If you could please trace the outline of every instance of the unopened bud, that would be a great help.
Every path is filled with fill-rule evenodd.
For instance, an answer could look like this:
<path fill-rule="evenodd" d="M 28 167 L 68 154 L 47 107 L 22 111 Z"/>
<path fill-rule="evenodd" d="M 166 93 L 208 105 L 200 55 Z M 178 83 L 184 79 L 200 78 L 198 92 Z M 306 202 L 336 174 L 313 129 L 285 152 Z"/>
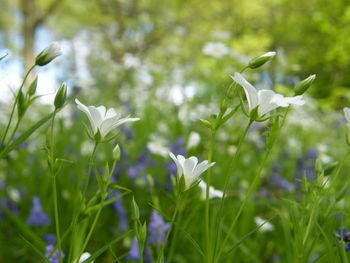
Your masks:
<path fill-rule="evenodd" d="M 17 104 L 17 108 L 18 118 L 21 118 L 24 114 L 26 110 L 27 107 L 25 98 L 23 93 L 21 89 L 18 94 L 17 101 L 18 99 Z"/>
<path fill-rule="evenodd" d="M 294 89 L 295 93 L 295 95 L 301 95 L 305 93 L 309 88 L 312 84 L 316 77 L 315 73 L 307 78 L 301 81 L 297 84 L 296 85 Z"/>
<path fill-rule="evenodd" d="M 138 220 L 140 215 L 139 213 L 139 209 L 137 204 L 133 196 L 132 203 L 132 219 L 134 220 Z"/>
<path fill-rule="evenodd" d="M 66 100 L 67 92 L 67 86 L 64 82 L 60 87 L 56 94 L 54 102 L 55 109 L 57 109 L 62 108 Z"/>
<path fill-rule="evenodd" d="M 113 150 L 113 158 L 116 162 L 117 161 L 119 160 L 121 155 L 121 151 L 118 143 Z"/>
<path fill-rule="evenodd" d="M 37 56 L 35 62 L 35 64 L 39 66 L 43 66 L 51 62 L 52 60 L 61 55 L 61 50 L 58 44 L 56 43 L 54 43 L 52 44 L 40 52 Z"/>
<path fill-rule="evenodd" d="M 258 56 L 254 58 L 249 61 L 248 66 L 249 68 L 254 69 L 259 67 L 263 65 L 267 62 L 271 60 L 276 54 L 276 53 L 277 52 L 271 51 L 259 56 Z"/>
<path fill-rule="evenodd" d="M 30 85 L 27 92 L 29 96 L 31 96 L 35 94 L 37 87 L 38 78 L 36 75 L 36 77 L 32 83 Z"/>

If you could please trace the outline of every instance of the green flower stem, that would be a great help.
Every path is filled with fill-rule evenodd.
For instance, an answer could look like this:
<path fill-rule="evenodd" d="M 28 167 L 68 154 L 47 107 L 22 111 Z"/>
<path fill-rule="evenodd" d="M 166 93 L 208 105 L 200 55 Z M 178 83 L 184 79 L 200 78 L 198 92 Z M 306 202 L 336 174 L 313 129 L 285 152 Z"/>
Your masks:
<path fill-rule="evenodd" d="M 22 118 L 18 118 L 20 119 L 17 119 L 16 124 L 6 144 L 7 145 L 9 145 L 17 130 L 19 126 L 20 122 Z"/>
<path fill-rule="evenodd" d="M 88 183 L 89 185 L 91 171 L 93 166 L 93 162 L 95 155 L 98 144 L 98 143 L 99 142 L 95 141 L 94 147 L 91 155 L 89 159 L 89 164 L 87 176 L 86 183 L 84 187 L 83 193 L 83 197 L 86 193 L 88 188 Z"/>
<path fill-rule="evenodd" d="M 172 231 L 173 230 L 175 221 L 180 209 L 180 206 L 182 198 L 182 193 L 180 192 L 177 198 L 175 210 L 172 217 L 170 226 L 168 230 L 162 246 L 161 249 L 160 254 L 159 254 L 157 262 L 161 263 L 160 262 L 161 258 L 163 258 L 166 245 L 166 244 L 170 237 L 170 234 Z M 171 262 L 170 260 L 169 263 Z"/>
<path fill-rule="evenodd" d="M 340 172 L 342 169 L 346 161 L 350 155 L 350 148 L 344 157 L 341 162 L 338 166 L 334 175 L 333 180 L 335 182 L 340 173 Z"/>
<path fill-rule="evenodd" d="M 224 183 L 223 198 L 222 196 L 220 208 L 222 208 L 223 204 L 224 201 L 223 201 L 226 196 L 228 189 L 230 176 L 230 172 L 232 169 L 234 165 L 237 160 L 238 156 L 244 141 L 249 130 L 253 122 L 254 121 L 250 120 L 245 129 L 239 140 L 236 151 L 232 159 L 231 160 L 228 170 L 229 171 L 225 174 Z"/>
<path fill-rule="evenodd" d="M 36 65 L 34 64 L 28 71 L 25 76 L 20 86 L 19 90 L 15 99 L 15 101 L 12 107 L 9 121 L 6 127 L 5 131 L 1 140 L 1 146 L 4 143 L 9 129 L 13 118 L 14 113 L 18 100 L 18 94 L 22 91 L 24 84 L 30 73 L 35 67 Z"/>
<path fill-rule="evenodd" d="M 211 262 L 211 256 L 212 258 L 211 252 L 210 231 L 210 195 L 209 197 L 211 183 L 212 169 L 208 169 L 207 175 L 206 189 L 206 193 L 205 214 L 205 222 L 206 248 L 207 254 L 206 256 L 209 263 Z M 216 134 L 216 130 L 213 130 L 211 134 L 210 145 L 208 153 L 208 163 L 212 163 L 212 158 L 215 140 Z"/>
<path fill-rule="evenodd" d="M 313 207 L 311 211 L 311 215 L 310 215 L 307 227 L 305 233 L 302 243 L 302 247 L 305 248 L 306 242 L 308 238 L 312 225 L 314 219 L 317 206 L 313 206 Z"/>
<path fill-rule="evenodd" d="M 172 260 L 175 248 L 176 241 L 179 233 L 179 226 L 183 217 L 182 218 L 183 213 L 181 212 L 184 210 L 179 208 L 177 219 L 177 222 L 174 228 L 174 232 L 173 236 L 172 241 L 170 244 L 169 252 L 168 254 L 167 261 L 170 262 Z M 182 198 L 182 203 L 185 203 L 186 201 L 185 194 Z"/>
<path fill-rule="evenodd" d="M 88 231 L 88 235 L 86 237 L 82 247 L 81 248 L 77 258 L 77 262 L 78 262 L 80 257 L 84 251 L 88 243 L 95 228 L 97 223 L 100 216 L 101 211 L 103 207 L 101 204 L 102 204 L 104 200 L 102 200 L 100 204 L 99 208 L 96 214 L 91 227 L 89 233 Z"/>
<path fill-rule="evenodd" d="M 223 196 L 222 196 L 219 209 L 219 219 L 219 225 L 218 230 L 216 233 L 214 252 L 213 258 L 214 257 L 215 259 L 215 252 L 218 240 L 219 233 L 220 231 L 223 218 L 222 214 L 223 210 L 224 202 L 225 197 L 228 190 L 230 176 L 230 172 L 235 164 L 238 157 L 238 155 L 245 139 L 250 128 L 253 122 L 251 118 L 239 140 L 236 151 L 230 163 L 226 173 L 225 172 L 224 185 Z"/>
<path fill-rule="evenodd" d="M 58 203 L 57 192 L 57 183 L 56 179 L 57 175 L 55 166 L 54 147 L 54 123 L 56 115 L 56 111 L 55 109 L 52 119 L 50 130 L 50 137 L 49 154 L 49 158 L 50 170 L 52 179 L 53 199 L 54 212 L 55 222 L 55 226 L 57 239 L 57 243 L 59 258 L 59 262 L 61 263 L 62 261 L 62 255 L 61 257 L 62 251 L 60 234 L 59 221 Z"/>
<path fill-rule="evenodd" d="M 232 222 L 230 227 L 223 242 L 221 243 L 217 257 L 217 261 L 219 261 L 224 248 L 229 239 L 232 232 L 238 220 L 253 192 L 256 188 L 258 186 L 261 175 L 263 171 L 271 153 L 274 145 L 278 136 L 280 133 L 285 123 L 290 108 L 288 107 L 283 117 L 280 128 L 279 128 L 277 136 L 275 137 L 273 142 L 270 148 L 266 153 L 264 158 L 261 164 L 258 172 L 255 176 L 247 191 L 247 193 L 244 200 L 239 208 L 239 209 L 233 221 Z"/>
<path fill-rule="evenodd" d="M 87 181 L 82 193 L 81 200 L 79 197 L 78 204 L 79 209 L 75 209 L 75 211 L 73 215 L 72 224 L 72 233 L 70 245 L 68 260 L 68 262 L 72 262 L 73 250 L 73 243 L 74 245 L 73 239 L 75 236 L 77 232 L 76 230 L 76 226 L 78 222 L 79 214 L 81 212 L 80 208 L 82 207 L 82 202 L 84 201 L 83 197 L 85 194 L 87 190 L 88 185 L 91 171 L 92 170 L 93 162 L 97 148 L 98 144 L 96 141 L 93 149 L 89 158 Z M 79 179 L 78 189 L 77 190 L 78 192 L 82 190 L 82 182 L 84 178 Z"/>
<path fill-rule="evenodd" d="M 341 253 L 341 259 L 342 263 L 348 263 L 348 257 L 346 253 L 345 246 L 346 244 L 343 240 L 339 249 L 341 250 L 340 255 Z"/>

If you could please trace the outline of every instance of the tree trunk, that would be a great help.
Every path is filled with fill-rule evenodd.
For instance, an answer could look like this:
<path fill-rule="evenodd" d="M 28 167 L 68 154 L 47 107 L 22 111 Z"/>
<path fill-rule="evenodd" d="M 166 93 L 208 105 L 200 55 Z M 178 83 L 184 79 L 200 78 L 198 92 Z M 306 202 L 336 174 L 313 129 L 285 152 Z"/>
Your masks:
<path fill-rule="evenodd" d="M 23 47 L 24 67 L 26 73 L 35 62 L 35 52 L 34 48 L 35 40 L 35 34 L 37 27 L 36 0 L 21 0 L 21 6 L 23 18 L 23 24 L 22 28 L 24 41 L 23 42 L 24 46 Z M 34 79 L 34 71 L 29 77 L 29 82 Z"/>

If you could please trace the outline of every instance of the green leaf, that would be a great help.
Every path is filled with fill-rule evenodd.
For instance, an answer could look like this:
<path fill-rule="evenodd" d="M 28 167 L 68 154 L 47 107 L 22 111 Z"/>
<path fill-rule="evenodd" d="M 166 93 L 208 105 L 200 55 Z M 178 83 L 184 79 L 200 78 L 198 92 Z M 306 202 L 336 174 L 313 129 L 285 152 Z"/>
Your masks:
<path fill-rule="evenodd" d="M 34 132 L 47 122 L 47 121 L 51 119 L 54 113 L 50 113 L 41 119 L 30 128 L 22 134 L 19 138 L 14 141 L 9 145 L 7 145 L 4 150 L 0 152 L 0 159 L 4 158 L 7 154 L 16 148 L 30 136 L 31 136 L 33 132 Z"/>
<path fill-rule="evenodd" d="M 0 206 L 2 210 L 6 213 L 7 218 L 14 224 L 23 236 L 31 242 L 33 246 L 37 247 L 40 250 L 44 250 L 45 248 L 45 242 L 39 237 L 26 225 L 6 207 Z"/>
<path fill-rule="evenodd" d="M 114 239 L 102 247 L 93 254 L 87 259 L 82 262 L 83 263 L 88 263 L 93 261 L 94 260 L 104 252 L 108 249 L 109 249 L 109 247 L 113 245 L 119 241 L 123 239 L 127 236 L 133 231 L 131 230 Z"/>
<path fill-rule="evenodd" d="M 50 263 L 50 262 L 44 254 L 42 254 L 42 252 L 29 241 L 26 239 L 21 235 L 20 234 L 20 238 L 23 239 L 23 240 L 28 246 L 29 247 L 35 251 L 46 263 Z"/>
<path fill-rule="evenodd" d="M 223 254 L 222 258 L 225 258 L 227 256 L 236 248 L 243 242 L 247 239 L 252 235 L 258 231 L 266 222 L 263 223 L 251 231 L 249 232 L 240 239 L 232 246 Z"/>

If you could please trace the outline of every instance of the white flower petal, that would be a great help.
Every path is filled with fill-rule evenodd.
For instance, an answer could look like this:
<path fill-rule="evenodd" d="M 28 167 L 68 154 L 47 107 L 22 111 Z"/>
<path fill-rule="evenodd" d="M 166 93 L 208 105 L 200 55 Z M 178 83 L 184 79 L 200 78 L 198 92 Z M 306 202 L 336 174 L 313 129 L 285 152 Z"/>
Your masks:
<path fill-rule="evenodd" d="M 94 134 L 97 132 L 97 126 L 95 124 L 94 119 L 93 119 L 89 110 L 88 107 L 83 104 L 77 99 L 75 99 L 75 101 L 77 104 L 77 108 L 84 112 L 88 118 L 90 122 L 91 127 Z"/>
<path fill-rule="evenodd" d="M 116 120 L 118 116 L 114 117 L 116 118 L 111 118 L 103 122 L 101 125 L 101 129 L 101 133 L 103 137 L 109 133 L 111 131 L 124 123 L 128 122 L 132 122 L 140 120 L 139 118 L 126 118 L 120 119 L 116 121 L 114 120 Z M 104 123 L 105 122 L 106 122 L 106 125 L 103 125 Z M 102 125 L 103 127 L 102 129 Z"/>
<path fill-rule="evenodd" d="M 214 164 L 215 166 L 215 162 L 214 162 L 210 164 L 209 165 L 207 160 L 206 160 L 202 162 L 196 166 L 193 172 L 195 178 L 199 178 L 199 176 L 209 168 L 213 166 Z"/>
<path fill-rule="evenodd" d="M 244 90 L 247 98 L 249 108 L 249 112 L 251 111 L 258 106 L 258 95 L 257 91 L 254 86 L 249 83 L 241 74 L 236 72 L 233 77 L 231 76 L 232 79 L 243 87 Z"/>
<path fill-rule="evenodd" d="M 108 109 L 105 115 L 105 119 L 111 118 L 116 116 L 120 117 L 118 113 L 117 115 L 117 112 L 112 108 L 110 109 Z"/>
<path fill-rule="evenodd" d="M 103 115 L 102 117 L 100 110 L 94 106 L 88 106 L 89 111 L 95 126 L 99 129 L 104 117 Z"/>
<path fill-rule="evenodd" d="M 273 104 L 273 99 L 274 99 L 276 95 L 280 95 L 270 90 L 261 90 L 259 91 L 258 92 L 258 101 L 259 99 L 258 113 L 260 117 L 277 108 L 279 106 L 274 103 Z"/>
<path fill-rule="evenodd" d="M 298 105 L 300 106 L 305 104 L 305 100 L 304 102 L 302 95 L 298 95 L 300 96 L 290 97 L 286 97 L 285 100 L 288 104 Z"/>
<path fill-rule="evenodd" d="M 177 159 L 179 162 L 182 168 L 184 165 L 184 163 L 186 159 L 185 158 L 185 157 L 181 155 L 177 155 Z"/>
<path fill-rule="evenodd" d="M 169 156 L 172 158 L 175 163 L 177 167 L 177 175 L 180 179 L 181 174 L 182 176 L 183 171 L 182 166 L 179 161 L 172 152 L 169 152 Z"/>
<path fill-rule="evenodd" d="M 99 111 L 99 112 L 102 117 L 102 119 L 107 118 L 105 117 L 106 113 L 106 109 L 104 105 L 103 107 L 102 105 L 98 107 L 95 108 Z"/>

